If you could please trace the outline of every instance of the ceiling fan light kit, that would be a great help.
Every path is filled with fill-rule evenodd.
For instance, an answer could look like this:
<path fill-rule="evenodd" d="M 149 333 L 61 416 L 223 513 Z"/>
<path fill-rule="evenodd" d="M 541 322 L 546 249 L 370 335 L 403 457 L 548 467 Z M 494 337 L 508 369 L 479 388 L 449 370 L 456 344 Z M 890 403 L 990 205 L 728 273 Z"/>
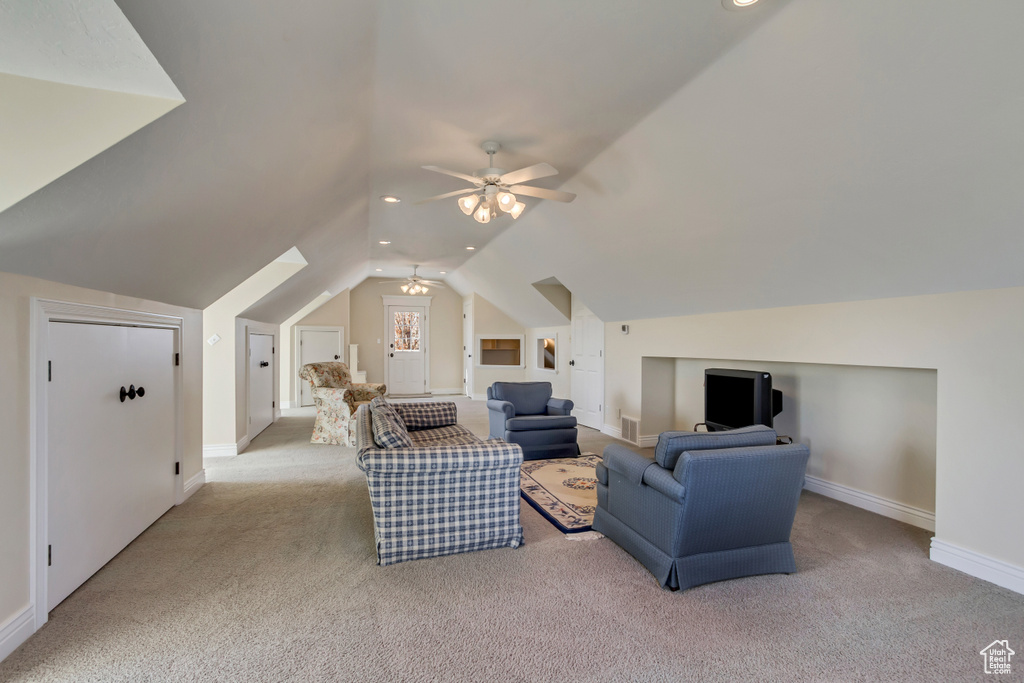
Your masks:
<path fill-rule="evenodd" d="M 493 166 L 493 156 L 500 148 L 500 144 L 494 141 L 485 141 L 481 147 L 489 156 L 489 167 L 469 175 L 433 166 L 423 166 L 424 169 L 449 175 L 471 183 L 473 187 L 443 194 L 416 203 L 423 203 L 449 197 L 463 195 L 457 201 L 460 210 L 467 216 L 471 215 L 478 223 L 485 224 L 503 214 L 507 214 L 516 220 L 526 208 L 525 203 L 519 200 L 515 194 L 571 203 L 576 195 L 571 193 L 529 186 L 522 183 L 557 174 L 557 170 L 548 164 L 540 163 L 510 173 Z"/>
<path fill-rule="evenodd" d="M 430 287 L 435 287 L 444 288 L 444 284 L 438 281 L 425 279 L 417 275 L 418 265 L 413 265 L 413 274 L 409 277 L 402 280 L 398 280 L 384 281 L 384 283 L 402 283 L 400 287 L 401 291 L 406 294 L 413 295 L 425 294 L 429 291 Z"/>

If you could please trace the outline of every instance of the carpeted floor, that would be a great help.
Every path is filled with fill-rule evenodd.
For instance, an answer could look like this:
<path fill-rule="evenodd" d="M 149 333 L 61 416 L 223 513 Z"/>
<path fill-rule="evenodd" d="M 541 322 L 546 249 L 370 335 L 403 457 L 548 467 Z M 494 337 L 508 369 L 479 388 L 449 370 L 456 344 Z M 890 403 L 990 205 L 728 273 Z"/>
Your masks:
<path fill-rule="evenodd" d="M 985 680 L 979 650 L 998 637 L 1024 653 L 1024 597 L 928 561 L 928 533 L 808 492 L 803 495 L 793 535 L 799 573 L 741 579 L 674 593 L 661 590 L 648 572 L 608 539 L 572 543 L 523 501 L 525 546 L 417 561 L 381 568 L 374 564 L 372 521 L 365 484 L 354 462 L 354 449 L 308 444 L 313 414 L 291 410 L 236 457 L 206 461 L 208 483 L 185 504 L 168 513 L 49 615 L 50 623 L 0 665 L 0 681 L 798 681 Z M 484 404 L 460 399 L 460 421 L 478 433 L 487 433 Z M 611 439 L 586 429 L 579 440 L 584 451 L 600 452 Z M 1013 675 L 998 680 L 1021 680 L 1024 654 Z"/>

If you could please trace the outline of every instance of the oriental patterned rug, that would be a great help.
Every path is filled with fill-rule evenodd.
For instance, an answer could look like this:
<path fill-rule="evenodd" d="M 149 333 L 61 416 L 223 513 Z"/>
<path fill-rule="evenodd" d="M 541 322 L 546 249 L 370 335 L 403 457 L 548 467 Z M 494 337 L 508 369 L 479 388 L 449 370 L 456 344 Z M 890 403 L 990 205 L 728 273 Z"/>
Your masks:
<path fill-rule="evenodd" d="M 601 457 L 592 453 L 586 453 L 576 458 L 525 461 L 521 466 L 520 480 L 521 496 L 562 532 L 570 534 L 590 531 L 596 506 L 596 465 L 602 461 Z"/>

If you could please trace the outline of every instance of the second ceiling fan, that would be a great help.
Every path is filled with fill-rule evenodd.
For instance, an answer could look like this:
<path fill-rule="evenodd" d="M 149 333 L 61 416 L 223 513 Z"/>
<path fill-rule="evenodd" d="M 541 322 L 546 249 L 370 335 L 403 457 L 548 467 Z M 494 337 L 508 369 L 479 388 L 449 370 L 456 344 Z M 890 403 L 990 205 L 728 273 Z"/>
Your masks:
<path fill-rule="evenodd" d="M 481 146 L 489 156 L 489 167 L 481 169 L 470 175 L 434 166 L 423 166 L 424 169 L 449 175 L 471 183 L 471 187 L 431 197 L 416 203 L 423 203 L 460 195 L 458 202 L 459 208 L 467 215 L 472 215 L 479 223 L 486 223 L 505 212 L 517 219 L 525 208 L 525 204 L 517 199 L 515 194 L 564 202 L 572 202 L 577 195 L 567 192 L 530 186 L 523 183 L 558 174 L 557 170 L 546 163 L 540 163 L 510 172 L 494 167 L 493 156 L 500 148 L 500 143 L 486 140 Z"/>

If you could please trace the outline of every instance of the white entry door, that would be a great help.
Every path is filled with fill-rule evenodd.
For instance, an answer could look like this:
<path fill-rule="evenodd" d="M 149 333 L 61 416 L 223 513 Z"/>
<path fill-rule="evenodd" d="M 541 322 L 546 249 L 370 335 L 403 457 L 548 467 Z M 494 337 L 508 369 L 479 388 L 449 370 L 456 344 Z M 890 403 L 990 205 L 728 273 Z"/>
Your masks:
<path fill-rule="evenodd" d="M 343 350 L 344 328 L 310 329 L 299 329 L 299 367 L 309 363 L 332 361 L 344 361 Z M 300 387 L 300 406 L 313 406 L 313 400 L 309 383 L 305 380 L 299 379 Z"/>
<path fill-rule="evenodd" d="M 603 426 L 604 368 L 603 356 L 604 338 L 604 323 L 583 304 L 573 300 L 572 337 L 572 355 L 571 392 L 574 405 L 573 415 L 577 417 L 579 424 L 600 430 Z"/>
<path fill-rule="evenodd" d="M 174 504 L 176 435 L 175 423 L 174 330 L 51 322 L 48 327 L 48 355 L 50 362 L 50 380 L 47 384 L 47 543 L 50 547 L 50 565 L 47 572 L 47 610 L 54 608 Z"/>
<path fill-rule="evenodd" d="M 466 301 L 463 307 L 463 348 L 464 378 L 464 390 L 467 396 L 473 397 L 473 369 L 472 352 L 474 344 L 473 323 L 473 309 L 472 302 Z"/>
<path fill-rule="evenodd" d="M 387 385 L 389 395 L 417 395 L 427 393 L 425 368 L 426 352 L 426 325 L 425 306 L 389 305 L 388 310 L 390 341 L 388 352 L 388 374 Z"/>
<path fill-rule="evenodd" d="M 275 410 L 274 388 L 273 335 L 261 334 L 249 334 L 249 438 L 253 438 L 272 424 Z"/>

